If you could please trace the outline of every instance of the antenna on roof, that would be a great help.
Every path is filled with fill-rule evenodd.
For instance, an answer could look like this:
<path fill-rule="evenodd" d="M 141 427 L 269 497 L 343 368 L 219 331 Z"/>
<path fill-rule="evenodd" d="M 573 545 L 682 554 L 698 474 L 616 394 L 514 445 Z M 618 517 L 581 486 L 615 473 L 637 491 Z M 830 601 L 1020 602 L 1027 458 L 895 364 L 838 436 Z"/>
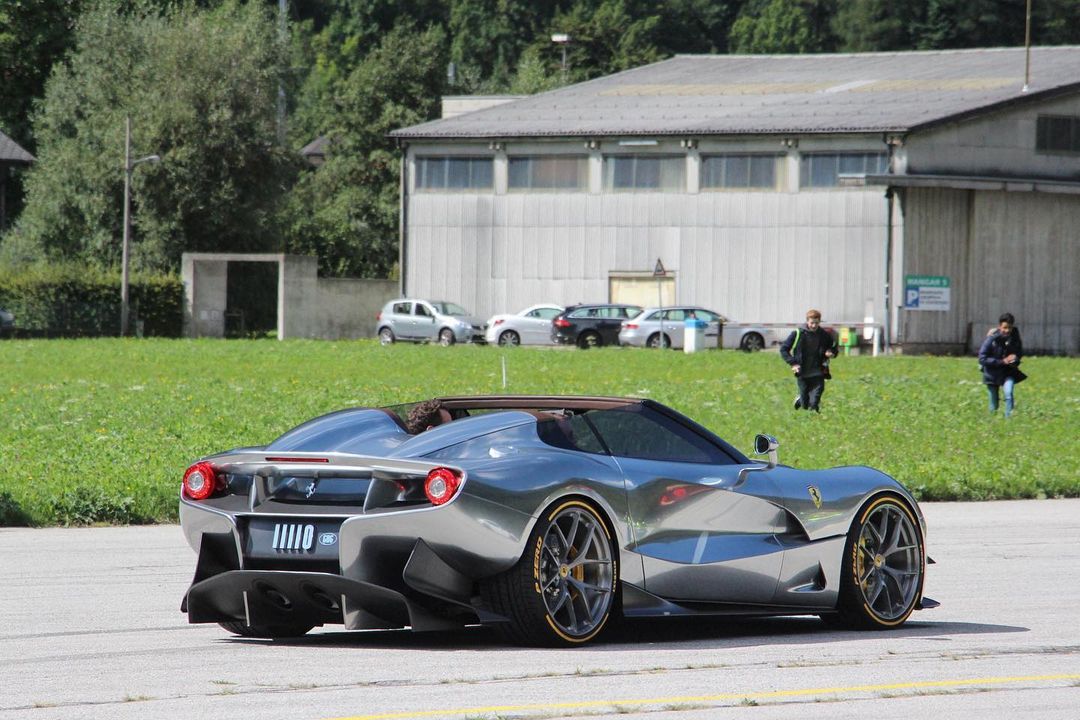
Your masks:
<path fill-rule="evenodd" d="M 1025 78 L 1022 93 L 1028 92 L 1030 79 L 1030 62 L 1031 40 L 1031 10 L 1032 0 L 1027 0 L 1026 7 L 1025 40 Z"/>

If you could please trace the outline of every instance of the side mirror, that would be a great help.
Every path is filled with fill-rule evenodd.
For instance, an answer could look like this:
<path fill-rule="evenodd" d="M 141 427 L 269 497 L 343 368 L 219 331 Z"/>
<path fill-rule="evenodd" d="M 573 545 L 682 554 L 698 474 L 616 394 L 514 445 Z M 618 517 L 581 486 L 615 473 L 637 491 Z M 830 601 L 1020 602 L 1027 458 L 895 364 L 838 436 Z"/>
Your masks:
<path fill-rule="evenodd" d="M 773 436 L 762 434 L 758 434 L 755 438 L 755 453 L 761 455 L 768 454 L 769 459 L 768 464 L 769 468 L 775 467 L 778 461 L 777 450 L 779 446 L 778 440 Z"/>
<path fill-rule="evenodd" d="M 758 434 L 755 438 L 755 454 L 765 454 L 778 448 L 779 444 L 777 440 L 771 436 L 763 434 Z"/>

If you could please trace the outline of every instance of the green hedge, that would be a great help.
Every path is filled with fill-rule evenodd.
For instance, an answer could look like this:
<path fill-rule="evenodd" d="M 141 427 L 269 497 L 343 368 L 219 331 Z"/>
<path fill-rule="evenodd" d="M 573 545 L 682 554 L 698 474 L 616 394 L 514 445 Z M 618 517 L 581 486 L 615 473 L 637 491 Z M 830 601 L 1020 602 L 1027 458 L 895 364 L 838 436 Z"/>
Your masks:
<path fill-rule="evenodd" d="M 120 315 L 121 277 L 118 271 L 102 270 L 70 264 L 0 270 L 0 306 L 15 315 L 15 335 L 23 337 L 83 337 L 119 335 Z M 183 286 L 179 276 L 139 274 L 131 276 L 129 283 L 131 310 L 131 333 L 136 334 L 140 322 L 142 334 L 147 336 L 178 337 L 182 334 Z"/>

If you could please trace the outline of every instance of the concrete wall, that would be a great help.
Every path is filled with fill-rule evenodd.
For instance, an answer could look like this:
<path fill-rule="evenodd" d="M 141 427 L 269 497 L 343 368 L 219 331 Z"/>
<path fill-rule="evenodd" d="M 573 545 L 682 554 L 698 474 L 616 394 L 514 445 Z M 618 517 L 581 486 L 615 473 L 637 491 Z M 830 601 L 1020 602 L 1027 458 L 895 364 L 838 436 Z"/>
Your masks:
<path fill-rule="evenodd" d="M 1038 115 L 1065 115 L 1080 116 L 1080 96 L 1073 96 L 980 116 L 964 121 L 950 124 L 909 136 L 901 152 L 902 160 L 900 170 L 912 174 L 947 174 L 1028 177 L 1049 177 L 1073 180 L 1080 180 L 1080 156 L 1075 154 L 1045 153 L 1036 152 L 1036 123 Z"/>
<path fill-rule="evenodd" d="M 182 277 L 185 293 L 185 302 L 183 324 L 185 337 L 224 337 L 227 282 L 227 263 L 222 261 L 215 254 L 198 254 L 184 253 L 182 257 Z"/>
<path fill-rule="evenodd" d="M 310 323 L 306 332 L 296 333 L 292 337 L 307 337 L 327 339 L 347 339 L 376 337 L 376 315 L 388 301 L 399 296 L 397 280 L 369 280 L 330 278 L 318 278 L 317 313 L 308 314 Z"/>
<path fill-rule="evenodd" d="M 182 261 L 182 272 L 185 294 L 184 335 L 188 337 L 224 337 L 228 262 L 273 262 L 278 264 L 278 338 L 354 339 L 375 336 L 375 316 L 387 301 L 398 296 L 398 281 L 322 278 L 317 277 L 317 260 L 313 257 L 273 254 L 184 253 Z"/>
<path fill-rule="evenodd" d="M 1080 226 L 1080 196 L 1044 193 L 933 189 L 905 189 L 903 204 L 905 216 L 904 273 L 951 277 L 951 311 L 903 311 L 901 331 L 905 349 L 972 353 L 1003 311 L 1014 313 L 1027 352 L 1080 354 Z"/>

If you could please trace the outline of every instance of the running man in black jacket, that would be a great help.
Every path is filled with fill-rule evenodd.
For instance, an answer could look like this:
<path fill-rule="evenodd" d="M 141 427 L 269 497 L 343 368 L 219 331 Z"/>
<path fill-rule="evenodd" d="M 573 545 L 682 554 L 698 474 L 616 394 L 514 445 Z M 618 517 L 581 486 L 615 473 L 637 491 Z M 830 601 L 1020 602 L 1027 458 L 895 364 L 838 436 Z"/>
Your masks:
<path fill-rule="evenodd" d="M 837 346 L 832 335 L 820 327 L 821 313 L 816 309 L 807 310 L 805 327 L 794 330 L 780 346 L 781 357 L 791 368 L 797 380 L 799 395 L 795 402 L 795 409 L 802 408 L 819 412 L 820 399 L 824 391 L 825 380 L 829 378 L 828 361 L 837 355 Z"/>

